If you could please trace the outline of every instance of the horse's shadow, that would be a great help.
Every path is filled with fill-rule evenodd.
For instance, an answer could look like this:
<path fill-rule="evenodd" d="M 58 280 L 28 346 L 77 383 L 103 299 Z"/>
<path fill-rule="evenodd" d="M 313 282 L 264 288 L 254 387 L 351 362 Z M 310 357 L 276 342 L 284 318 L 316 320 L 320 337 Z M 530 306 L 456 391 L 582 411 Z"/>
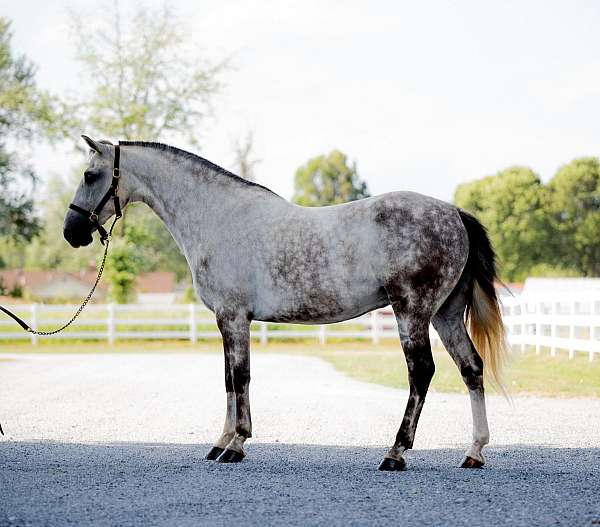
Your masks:
<path fill-rule="evenodd" d="M 115 525 L 190 524 L 222 525 L 241 522 L 245 525 L 316 525 L 415 524 L 438 525 L 592 525 L 600 521 L 600 448 L 565 449 L 542 446 L 511 445 L 488 448 L 488 464 L 481 470 L 458 469 L 463 451 L 456 449 L 441 449 L 409 452 L 407 472 L 385 473 L 376 470 L 385 448 L 340 447 L 316 445 L 252 444 L 248 446 L 248 457 L 240 464 L 221 464 L 203 460 L 211 445 L 135 443 L 80 444 L 49 442 L 4 442 L 0 443 L 0 524 L 100 524 Z"/>

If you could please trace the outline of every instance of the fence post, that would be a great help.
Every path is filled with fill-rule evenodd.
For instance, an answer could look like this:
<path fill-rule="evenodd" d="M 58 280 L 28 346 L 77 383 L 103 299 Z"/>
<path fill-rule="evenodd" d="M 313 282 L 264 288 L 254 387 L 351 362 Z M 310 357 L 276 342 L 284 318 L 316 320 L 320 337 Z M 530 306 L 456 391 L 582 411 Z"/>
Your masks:
<path fill-rule="evenodd" d="M 590 324 L 589 333 L 590 343 L 589 358 L 589 362 L 592 362 L 594 360 L 595 346 L 596 341 L 595 338 L 595 327 L 592 321 Z M 591 311 L 592 317 L 593 315 L 593 306 Z"/>
<path fill-rule="evenodd" d="M 38 316 L 37 318 L 38 310 L 38 305 L 34 303 L 30 306 L 31 314 L 31 324 L 30 324 L 32 328 L 37 330 L 38 328 Z M 38 342 L 38 337 L 35 333 L 31 333 L 31 343 L 35 346 Z"/>
<path fill-rule="evenodd" d="M 268 342 L 268 323 L 266 322 L 260 322 L 260 344 L 265 346 Z"/>
<path fill-rule="evenodd" d="M 570 313 L 569 334 L 569 359 L 573 359 L 575 355 L 575 348 L 573 343 L 575 336 L 575 326 L 573 321 L 575 317 L 576 313 L 576 302 L 572 300 L 570 307 Z"/>
<path fill-rule="evenodd" d="M 536 316 L 535 323 L 535 353 L 540 355 L 541 349 L 540 339 L 541 327 L 540 318 L 541 312 L 540 314 L 542 303 L 538 300 L 535 305 L 535 312 Z"/>
<path fill-rule="evenodd" d="M 115 307 L 113 303 L 109 303 L 107 306 L 108 313 L 107 320 L 107 338 L 109 344 L 114 344 L 115 340 Z"/>
<path fill-rule="evenodd" d="M 326 325 L 320 325 L 319 330 L 319 343 L 322 345 L 326 344 Z"/>
<path fill-rule="evenodd" d="M 556 302 L 551 302 L 551 308 L 550 313 L 552 317 L 551 322 L 551 355 L 553 358 L 556 354 L 556 316 L 559 310 L 559 304 Z"/>
<path fill-rule="evenodd" d="M 190 337 L 190 341 L 193 343 L 197 343 L 197 337 L 196 314 L 196 306 L 194 302 L 189 304 L 189 315 Z"/>
<path fill-rule="evenodd" d="M 527 313 L 526 308 L 527 304 L 520 298 L 519 304 L 521 320 L 521 352 L 524 353 L 526 349 L 527 329 L 526 319 Z"/>
<path fill-rule="evenodd" d="M 591 318 L 589 332 L 590 343 L 589 358 L 589 362 L 593 361 L 597 346 L 596 345 L 596 338 L 595 340 L 596 332 L 596 327 L 594 324 L 594 315 L 596 314 L 598 305 L 596 301 L 591 301 L 590 308 L 590 316 Z M 600 350 L 600 346 L 598 346 L 599 351 Z"/>
<path fill-rule="evenodd" d="M 378 310 L 371 311 L 371 336 L 373 344 L 379 344 L 380 340 L 379 327 L 379 318 L 378 314 L 379 314 Z"/>

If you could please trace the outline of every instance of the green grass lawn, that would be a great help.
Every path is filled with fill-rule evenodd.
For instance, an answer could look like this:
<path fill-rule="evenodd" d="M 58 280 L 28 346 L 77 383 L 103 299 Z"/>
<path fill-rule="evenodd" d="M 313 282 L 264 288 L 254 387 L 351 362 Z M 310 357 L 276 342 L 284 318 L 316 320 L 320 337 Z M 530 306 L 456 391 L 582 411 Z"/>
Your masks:
<path fill-rule="evenodd" d="M 564 353 L 551 358 L 548 354 L 536 355 L 532 352 L 522 353 L 516 352 L 511 355 L 510 363 L 506 373 L 507 385 L 511 395 L 541 395 L 557 397 L 600 397 L 600 360 L 589 362 L 586 354 L 581 354 L 570 361 Z M 376 346 L 367 342 L 345 341 L 321 346 L 313 342 L 271 343 L 265 346 L 253 342 L 253 353 L 277 353 L 300 354 L 318 357 L 330 363 L 340 372 L 362 381 L 400 388 L 407 388 L 407 375 L 405 363 L 399 345 L 391 341 Z M 197 352 L 222 353 L 220 342 L 215 340 L 193 344 L 183 341 L 126 341 L 110 345 L 104 342 L 43 342 L 35 346 L 26 342 L 18 343 L 0 344 L 0 353 L 120 353 Z M 443 349 L 434 352 L 436 371 L 431 387 L 432 391 L 467 393 L 457 369 L 447 353 Z"/>
<path fill-rule="evenodd" d="M 589 362 L 586 355 L 582 354 L 570 361 L 565 354 L 554 357 L 541 355 L 513 353 L 505 377 L 509 395 L 540 395 L 558 397 L 600 397 L 600 360 Z M 339 370 L 350 376 L 366 382 L 370 382 L 398 388 L 407 388 L 407 372 L 402 354 L 391 351 L 359 351 L 353 352 L 338 351 L 320 355 Z M 431 385 L 431 390 L 441 392 L 451 392 L 468 393 L 456 367 L 447 353 L 442 350 L 434 353 L 436 372 Z"/>

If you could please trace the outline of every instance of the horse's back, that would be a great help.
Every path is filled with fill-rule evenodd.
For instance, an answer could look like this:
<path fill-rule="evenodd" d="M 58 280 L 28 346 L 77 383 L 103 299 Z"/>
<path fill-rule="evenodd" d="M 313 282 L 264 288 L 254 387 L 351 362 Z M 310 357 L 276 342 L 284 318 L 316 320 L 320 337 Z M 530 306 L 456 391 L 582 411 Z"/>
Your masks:
<path fill-rule="evenodd" d="M 397 270 L 398 266 L 408 271 L 425 268 L 443 267 L 449 262 L 463 269 L 468 251 L 468 242 L 465 228 L 456 207 L 446 202 L 424 195 L 407 191 L 397 191 L 339 205 L 312 208 L 300 207 L 300 213 L 294 218 L 298 229 L 303 229 L 306 224 L 316 224 L 321 232 L 331 231 L 328 238 L 338 244 L 341 239 L 356 248 L 362 255 L 371 259 L 371 268 L 378 268 L 384 281 L 389 278 L 390 266 Z"/>

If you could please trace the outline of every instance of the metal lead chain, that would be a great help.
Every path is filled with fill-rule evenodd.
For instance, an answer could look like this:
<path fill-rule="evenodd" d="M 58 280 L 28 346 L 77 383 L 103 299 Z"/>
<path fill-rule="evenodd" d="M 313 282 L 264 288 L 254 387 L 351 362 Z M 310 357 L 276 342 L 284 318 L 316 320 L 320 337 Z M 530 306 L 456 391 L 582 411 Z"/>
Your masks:
<path fill-rule="evenodd" d="M 111 237 L 113 229 L 118 218 L 116 216 L 110 228 L 109 234 L 107 239 L 103 256 L 99 269 L 98 275 L 92 288 L 78 309 L 69 321 L 59 328 L 51 331 L 40 331 L 30 328 L 26 331 L 41 336 L 48 336 L 56 334 L 64 330 L 72 324 L 78 317 L 91 299 L 100 281 L 105 265 Z"/>

